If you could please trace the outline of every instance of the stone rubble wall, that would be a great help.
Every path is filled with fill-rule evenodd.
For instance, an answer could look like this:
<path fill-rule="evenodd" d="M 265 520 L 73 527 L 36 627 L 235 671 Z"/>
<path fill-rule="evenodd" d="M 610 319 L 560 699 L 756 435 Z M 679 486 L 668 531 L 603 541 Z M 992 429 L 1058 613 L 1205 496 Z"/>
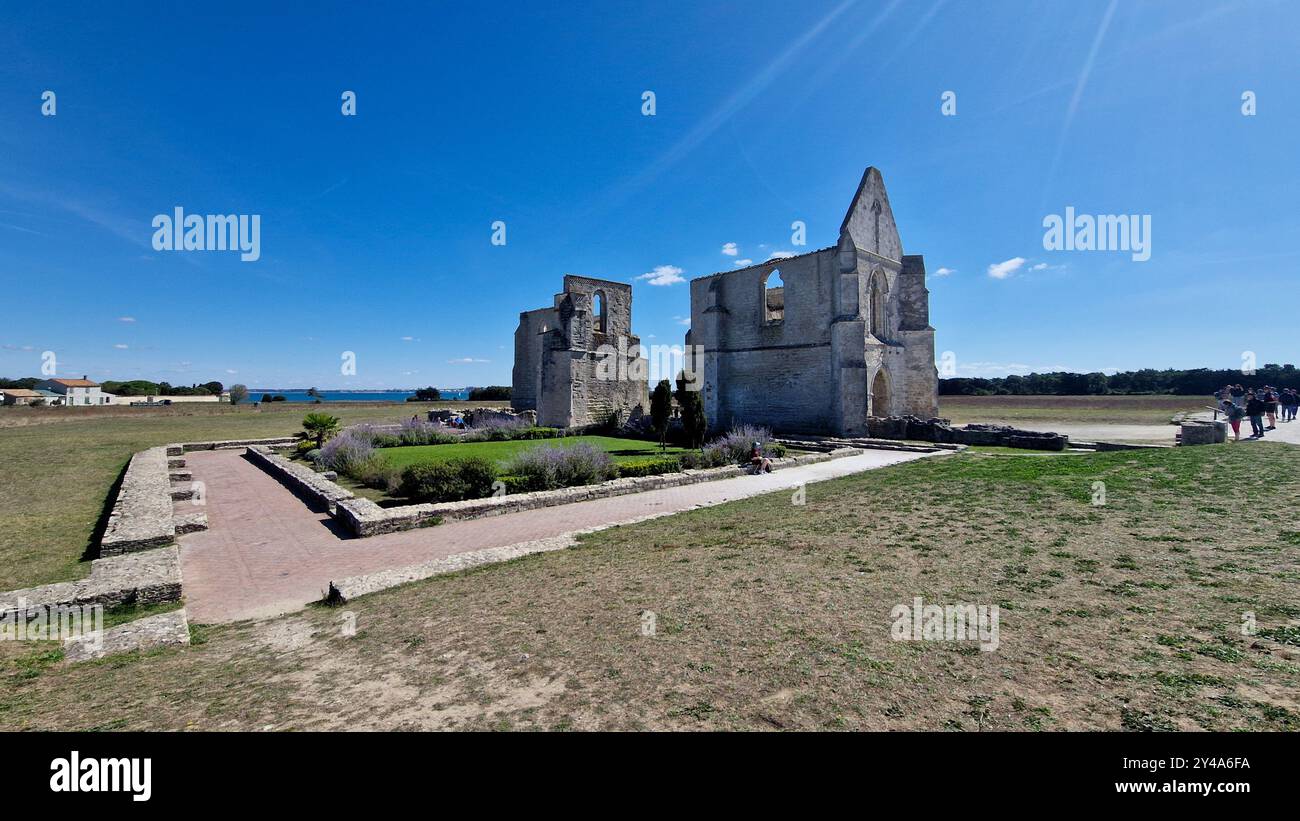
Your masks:
<path fill-rule="evenodd" d="M 998 446 L 1055 451 L 1065 450 L 1068 446 L 1068 436 L 1050 432 L 1027 431 L 1007 426 L 980 424 L 969 424 L 963 427 L 952 427 L 947 419 L 935 418 L 924 420 L 911 416 L 891 416 L 887 417 L 869 417 L 867 430 L 872 438 L 920 441 L 969 445 Z"/>
<path fill-rule="evenodd" d="M 98 604 L 107 608 L 129 603 L 147 605 L 180 600 L 182 592 L 182 581 L 178 547 L 173 546 L 93 560 L 90 575 L 82 580 L 58 583 L 0 593 L 0 618 L 22 609 L 34 614 L 36 608 L 48 608 L 60 606 Z"/>
<path fill-rule="evenodd" d="M 223 440 L 168 445 L 168 456 L 179 456 L 192 451 L 232 449 L 241 447 L 283 445 L 295 444 L 299 439 L 294 436 L 257 439 Z"/>
<path fill-rule="evenodd" d="M 106 529 L 100 543 L 100 556 L 104 557 L 151 549 L 173 544 L 175 537 L 175 524 L 173 520 L 173 500 L 165 447 L 155 447 L 136 453 L 132 458 L 123 477 Z"/>
<path fill-rule="evenodd" d="M 84 661 L 120 653 L 166 646 L 188 645 L 190 641 L 189 626 L 184 608 L 128 622 L 103 631 L 100 641 L 92 642 L 77 637 L 66 639 L 63 643 L 65 659 L 70 662 Z"/>
<path fill-rule="evenodd" d="M 718 468 L 686 471 L 653 476 L 622 478 L 599 484 L 454 502 L 417 504 L 385 509 L 369 499 L 355 498 L 339 501 L 335 516 L 358 537 L 366 537 L 436 524 L 442 521 L 472 519 L 577 502 L 681 486 L 746 475 L 748 469 L 738 466 L 727 466 Z M 860 454 L 860 449 L 844 448 L 827 453 L 818 453 L 773 460 L 774 470 L 817 463 Z"/>
<path fill-rule="evenodd" d="M 1180 430 L 1179 444 L 1183 446 L 1225 443 L 1227 436 L 1227 423 L 1222 421 L 1206 422 L 1189 422 L 1181 423 Z"/>
<path fill-rule="evenodd" d="M 328 509 L 331 515 L 337 515 L 336 510 L 338 504 L 343 501 L 356 499 L 355 494 L 332 481 L 323 474 L 318 473 L 310 468 L 273 453 L 268 446 L 254 446 L 247 449 L 246 454 L 250 460 L 294 490 L 309 497 Z"/>

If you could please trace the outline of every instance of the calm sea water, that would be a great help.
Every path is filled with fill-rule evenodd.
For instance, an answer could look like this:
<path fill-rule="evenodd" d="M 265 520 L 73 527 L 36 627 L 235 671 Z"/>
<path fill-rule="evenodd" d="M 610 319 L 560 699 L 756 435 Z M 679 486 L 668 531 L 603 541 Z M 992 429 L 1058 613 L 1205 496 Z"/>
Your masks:
<path fill-rule="evenodd" d="M 342 402 L 346 401 L 363 402 L 405 402 L 407 398 L 415 395 L 415 391 L 334 391 L 322 390 L 319 397 L 326 402 Z M 293 391 L 270 389 L 257 389 L 249 388 L 249 401 L 260 401 L 263 394 L 284 395 L 289 402 L 313 402 L 314 398 L 307 395 L 306 391 Z M 468 400 L 468 388 L 461 389 L 440 389 L 442 400 Z"/>

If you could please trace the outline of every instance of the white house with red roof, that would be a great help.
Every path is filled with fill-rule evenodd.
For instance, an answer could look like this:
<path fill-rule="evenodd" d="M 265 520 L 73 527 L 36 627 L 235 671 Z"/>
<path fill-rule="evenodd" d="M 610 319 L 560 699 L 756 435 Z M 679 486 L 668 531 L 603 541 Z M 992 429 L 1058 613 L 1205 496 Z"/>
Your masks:
<path fill-rule="evenodd" d="M 35 385 L 36 390 L 45 390 L 60 395 L 63 399 L 63 404 L 69 406 L 93 406 L 112 405 L 117 396 L 102 392 L 100 385 L 83 376 L 79 379 L 56 378 L 43 380 Z"/>

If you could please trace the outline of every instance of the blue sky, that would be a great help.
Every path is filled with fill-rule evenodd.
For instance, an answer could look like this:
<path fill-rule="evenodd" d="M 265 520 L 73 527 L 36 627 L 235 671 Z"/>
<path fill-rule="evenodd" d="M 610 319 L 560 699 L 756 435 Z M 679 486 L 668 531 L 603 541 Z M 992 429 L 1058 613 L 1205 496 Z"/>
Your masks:
<path fill-rule="evenodd" d="M 128 4 L 7 4 L 0 17 L 0 376 L 37 375 L 42 351 L 54 350 L 62 374 L 332 388 L 509 383 L 517 313 L 549 304 L 565 272 L 634 282 L 634 327 L 647 344 L 680 344 L 690 306 L 686 281 L 654 286 L 647 273 L 669 282 L 831 244 L 864 167 L 881 168 L 906 252 L 926 255 L 937 353 L 953 351 L 960 374 L 1238 365 L 1248 349 L 1262 362 L 1296 361 L 1300 213 L 1295 204 L 1300 113 L 1300 7 L 1274 2 L 917 2 L 568 4 L 394 4 L 382 14 L 346 4 L 296 4 L 297 11 L 265 12 L 265 4 L 221 3 L 219 10 Z M 188 212 L 261 215 L 261 259 L 242 263 L 237 253 L 154 251 L 152 218 L 179 205 Z M 1042 219 L 1070 206 L 1081 213 L 1151 215 L 1152 259 L 1135 263 L 1126 252 L 1044 251 Z M 791 246 L 791 221 L 807 223 L 808 246 Z M 357 116 L 342 117 L 340 94 L 357 92 Z M 357 376 L 340 375 L 341 352 L 356 352 Z M 490 244 L 492 221 L 506 221 L 507 245 Z M 57 93 L 57 116 L 41 116 L 43 91 Z M 656 93 L 656 116 L 641 115 L 644 90 Z M 1255 92 L 1257 115 L 1242 116 L 1244 91 Z M 940 111 L 944 91 L 956 93 L 956 116 Z"/>

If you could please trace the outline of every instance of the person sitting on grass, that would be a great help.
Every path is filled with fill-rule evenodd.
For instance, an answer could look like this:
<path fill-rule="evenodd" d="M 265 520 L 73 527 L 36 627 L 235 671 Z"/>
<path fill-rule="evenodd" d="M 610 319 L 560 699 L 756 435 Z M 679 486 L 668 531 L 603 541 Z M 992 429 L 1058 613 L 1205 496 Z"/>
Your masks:
<path fill-rule="evenodd" d="M 761 444 L 755 440 L 750 457 L 750 468 L 751 472 L 756 474 L 770 472 L 772 471 L 772 465 L 771 460 L 763 455 Z"/>

